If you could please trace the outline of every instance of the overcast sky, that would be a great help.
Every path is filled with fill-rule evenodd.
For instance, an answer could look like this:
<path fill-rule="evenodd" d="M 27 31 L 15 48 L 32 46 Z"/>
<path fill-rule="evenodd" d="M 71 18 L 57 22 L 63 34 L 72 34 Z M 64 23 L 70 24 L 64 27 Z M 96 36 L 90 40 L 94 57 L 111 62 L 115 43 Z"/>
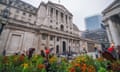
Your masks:
<path fill-rule="evenodd" d="M 73 22 L 75 24 L 78 26 L 80 30 L 85 30 L 85 23 L 84 20 L 86 17 L 92 16 L 97 14 L 101 14 L 102 11 L 115 0 L 60 0 L 60 4 L 64 5 L 73 14 Z M 33 5 L 33 6 L 38 7 L 41 1 L 47 2 L 47 1 L 52 1 L 52 2 L 59 3 L 59 2 L 58 2 L 59 0 L 22 0 Z"/>

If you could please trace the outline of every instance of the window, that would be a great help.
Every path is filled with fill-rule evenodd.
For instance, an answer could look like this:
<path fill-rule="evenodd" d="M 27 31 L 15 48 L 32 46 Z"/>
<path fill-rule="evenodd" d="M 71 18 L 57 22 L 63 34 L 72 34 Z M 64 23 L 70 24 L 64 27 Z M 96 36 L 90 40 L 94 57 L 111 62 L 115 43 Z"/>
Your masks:
<path fill-rule="evenodd" d="M 59 37 L 57 37 L 57 41 L 59 41 Z"/>
<path fill-rule="evenodd" d="M 58 22 L 55 23 L 58 24 Z"/>
<path fill-rule="evenodd" d="M 44 34 L 42 34 L 42 39 L 45 40 L 46 39 L 46 35 Z"/>
<path fill-rule="evenodd" d="M 63 22 L 63 13 L 61 13 L 61 22 Z"/>
<path fill-rule="evenodd" d="M 50 36 L 50 40 L 53 40 L 53 36 Z"/>
<path fill-rule="evenodd" d="M 58 10 L 56 10 L 56 20 L 58 20 Z"/>
<path fill-rule="evenodd" d="M 52 20 L 50 20 L 50 23 L 52 23 Z"/>
<path fill-rule="evenodd" d="M 32 17 L 32 14 L 29 14 L 29 17 Z"/>
<path fill-rule="evenodd" d="M 66 25 L 67 23 L 67 15 L 65 16 L 66 20 Z"/>
<path fill-rule="evenodd" d="M 50 13 L 51 18 L 53 15 L 53 8 L 51 8 Z"/>
<path fill-rule="evenodd" d="M 52 26 L 49 27 L 52 28 Z"/>
<path fill-rule="evenodd" d="M 58 27 L 55 28 L 58 30 Z"/>
<path fill-rule="evenodd" d="M 26 15 L 25 11 L 24 13 L 23 11 L 23 15 Z"/>
<path fill-rule="evenodd" d="M 71 22 L 71 17 L 69 17 L 69 21 Z"/>
<path fill-rule="evenodd" d="M 59 45 L 57 45 L 56 48 L 56 53 L 59 54 Z"/>
<path fill-rule="evenodd" d="M 60 27 L 61 31 L 64 31 L 64 26 L 62 24 Z"/>

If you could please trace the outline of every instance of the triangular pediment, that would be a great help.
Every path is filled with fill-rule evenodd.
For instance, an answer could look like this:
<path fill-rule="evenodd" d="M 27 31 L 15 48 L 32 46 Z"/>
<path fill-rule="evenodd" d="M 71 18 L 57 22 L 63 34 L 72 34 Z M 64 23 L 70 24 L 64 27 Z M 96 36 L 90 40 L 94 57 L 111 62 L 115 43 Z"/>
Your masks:
<path fill-rule="evenodd" d="M 104 13 L 106 13 L 115 8 L 120 6 L 120 0 L 116 0 L 110 4 L 103 12 Z"/>
<path fill-rule="evenodd" d="M 48 4 L 51 4 L 60 9 L 64 11 L 65 12 L 67 12 L 72 15 L 73 14 L 69 12 L 69 10 L 62 5 L 61 4 L 53 3 L 49 1 Z"/>

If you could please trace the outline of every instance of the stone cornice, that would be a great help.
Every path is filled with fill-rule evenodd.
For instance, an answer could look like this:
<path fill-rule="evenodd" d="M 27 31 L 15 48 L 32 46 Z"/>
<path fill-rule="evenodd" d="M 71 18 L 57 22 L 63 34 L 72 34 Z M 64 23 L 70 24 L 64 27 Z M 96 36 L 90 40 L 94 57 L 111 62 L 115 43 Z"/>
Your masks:
<path fill-rule="evenodd" d="M 37 10 L 35 13 L 22 9 L 19 8 L 20 11 L 22 11 L 35 15 L 37 14 Z M 9 7 L 12 8 L 19 9 L 17 7 L 11 6 Z M 6 5 L 8 4 L 1 3 L 0 4 Z"/>
<path fill-rule="evenodd" d="M 104 15 L 109 12 L 116 8 L 120 7 L 120 1 L 118 0 L 116 0 L 105 9 L 104 10 L 102 13 Z"/>
<path fill-rule="evenodd" d="M 10 18 L 9 20 L 8 18 L 8 25 L 7 23 L 6 28 L 10 28 L 17 29 L 25 30 L 34 32 L 43 33 L 45 32 L 54 34 L 58 35 L 56 34 L 61 34 L 61 35 L 73 38 L 79 39 L 80 37 L 75 35 L 64 32 L 53 29 L 49 28 L 50 27 L 45 27 L 41 25 L 42 26 L 38 26 L 34 24 L 29 24 L 29 23 L 16 20 Z"/>

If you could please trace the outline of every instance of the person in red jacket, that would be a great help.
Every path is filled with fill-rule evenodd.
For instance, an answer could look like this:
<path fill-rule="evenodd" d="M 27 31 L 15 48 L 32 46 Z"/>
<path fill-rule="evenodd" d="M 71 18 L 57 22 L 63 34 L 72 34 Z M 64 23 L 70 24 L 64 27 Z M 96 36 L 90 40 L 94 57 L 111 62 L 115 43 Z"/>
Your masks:
<path fill-rule="evenodd" d="M 112 53 L 114 50 L 114 45 L 113 42 L 109 48 L 108 47 L 108 52 Z"/>
<path fill-rule="evenodd" d="M 112 43 L 111 45 L 107 50 L 116 60 L 117 56 L 117 55 L 114 44 Z"/>
<path fill-rule="evenodd" d="M 48 60 L 50 51 L 49 48 L 45 47 L 45 52 L 47 60 Z"/>

